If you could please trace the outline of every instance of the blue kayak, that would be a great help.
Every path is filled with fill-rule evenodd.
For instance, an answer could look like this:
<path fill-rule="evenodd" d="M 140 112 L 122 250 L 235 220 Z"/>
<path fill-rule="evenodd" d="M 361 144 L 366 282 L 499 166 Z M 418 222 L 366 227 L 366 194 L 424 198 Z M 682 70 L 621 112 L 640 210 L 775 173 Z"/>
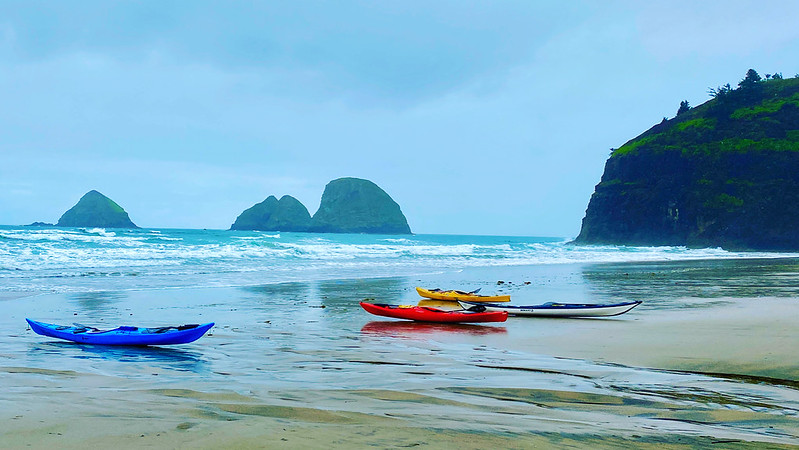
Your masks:
<path fill-rule="evenodd" d="M 215 323 L 198 324 L 153 328 L 144 328 L 129 326 L 121 326 L 114 329 L 104 330 L 82 325 L 67 326 L 44 323 L 26 319 L 33 331 L 38 334 L 80 343 L 106 345 L 128 345 L 132 346 L 180 344 L 192 342 L 202 337 Z"/>

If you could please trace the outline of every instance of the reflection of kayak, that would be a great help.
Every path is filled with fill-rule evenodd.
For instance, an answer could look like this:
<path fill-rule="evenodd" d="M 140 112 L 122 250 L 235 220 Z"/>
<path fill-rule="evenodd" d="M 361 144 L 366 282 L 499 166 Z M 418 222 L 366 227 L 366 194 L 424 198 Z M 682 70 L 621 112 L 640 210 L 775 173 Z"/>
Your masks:
<path fill-rule="evenodd" d="M 614 316 L 626 313 L 642 302 L 640 301 L 635 301 L 610 304 L 572 304 L 551 302 L 538 305 L 520 306 L 486 303 L 481 303 L 462 301 L 460 303 L 465 309 L 477 305 L 484 306 L 487 311 L 504 311 L 511 315 L 524 316 L 576 317 L 593 317 Z"/>
<path fill-rule="evenodd" d="M 64 326 L 44 323 L 26 319 L 33 331 L 38 334 L 80 343 L 107 345 L 161 345 L 180 344 L 192 342 L 203 336 L 215 323 L 209 323 L 201 325 L 193 324 L 174 327 L 144 328 L 124 326 L 109 330 L 100 330 L 96 328 L 81 325 L 69 326 Z"/>
<path fill-rule="evenodd" d="M 490 296 L 477 294 L 476 291 L 468 292 L 453 290 L 446 290 L 434 289 L 430 290 L 419 287 L 415 287 L 420 296 L 427 298 L 439 300 L 459 300 L 477 302 L 510 302 L 510 295 L 506 295 Z"/>
<path fill-rule="evenodd" d="M 454 311 L 448 311 L 435 308 L 415 306 L 404 306 L 381 304 L 374 304 L 360 301 L 360 305 L 368 312 L 375 315 L 394 318 L 428 322 L 451 323 L 504 322 L 507 318 L 507 312 L 499 311 L 481 311 L 470 311 L 466 310 Z"/>
<path fill-rule="evenodd" d="M 460 324 L 454 323 L 430 323 L 410 321 L 371 321 L 362 327 L 361 332 L 374 335 L 393 336 L 402 336 L 425 335 L 440 333 L 474 335 L 481 335 L 501 333 L 507 333 L 505 326 L 491 326 L 468 324 L 464 323 Z"/>

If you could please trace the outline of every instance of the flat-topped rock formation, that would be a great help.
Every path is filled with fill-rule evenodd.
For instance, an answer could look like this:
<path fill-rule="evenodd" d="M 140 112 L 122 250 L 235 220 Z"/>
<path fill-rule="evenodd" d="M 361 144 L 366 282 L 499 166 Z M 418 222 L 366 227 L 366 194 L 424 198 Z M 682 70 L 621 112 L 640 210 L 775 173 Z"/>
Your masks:
<path fill-rule="evenodd" d="M 109 228 L 139 228 L 130 219 L 127 212 L 115 202 L 104 195 L 93 189 L 87 193 L 79 200 L 77 204 L 64 213 L 58 221 L 56 226 L 61 227 L 86 227 Z"/>

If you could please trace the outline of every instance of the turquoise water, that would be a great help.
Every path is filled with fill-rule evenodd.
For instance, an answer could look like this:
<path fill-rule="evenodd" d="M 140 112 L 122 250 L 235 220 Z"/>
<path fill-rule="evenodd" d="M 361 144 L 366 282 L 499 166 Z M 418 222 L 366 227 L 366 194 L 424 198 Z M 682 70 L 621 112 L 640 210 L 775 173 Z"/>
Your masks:
<path fill-rule="evenodd" d="M 0 226 L 0 291 L 47 292 L 81 292 L 190 287 L 235 287 L 290 282 L 440 274 L 471 268 L 550 267 L 556 273 L 559 266 L 572 264 L 717 260 L 768 258 L 785 255 L 762 253 L 736 253 L 715 249 L 689 249 L 678 247 L 573 246 L 566 238 L 428 235 L 398 236 L 249 232 L 214 230 L 149 229 L 137 230 L 66 228 L 33 228 Z"/>

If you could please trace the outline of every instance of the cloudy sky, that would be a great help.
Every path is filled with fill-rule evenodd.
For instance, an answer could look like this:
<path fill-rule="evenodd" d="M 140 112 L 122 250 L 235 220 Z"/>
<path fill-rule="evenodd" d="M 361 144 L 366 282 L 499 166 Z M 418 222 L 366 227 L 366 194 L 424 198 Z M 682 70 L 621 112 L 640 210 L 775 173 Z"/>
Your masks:
<path fill-rule="evenodd" d="M 293 195 L 315 213 L 327 181 L 346 176 L 372 179 L 400 204 L 415 233 L 522 235 L 574 237 L 611 147 L 618 147 L 666 117 L 673 117 L 682 99 L 695 106 L 708 100 L 707 88 L 737 83 L 749 68 L 791 77 L 799 71 L 799 2 L 789 0 L 751 1 L 479 1 L 457 0 L 178 2 L 149 1 L 43 2 L 27 0 L 0 4 L 0 224 L 54 222 L 88 190 L 97 189 L 124 207 L 138 226 L 161 228 L 227 228 L 244 209 L 271 195 Z"/>

